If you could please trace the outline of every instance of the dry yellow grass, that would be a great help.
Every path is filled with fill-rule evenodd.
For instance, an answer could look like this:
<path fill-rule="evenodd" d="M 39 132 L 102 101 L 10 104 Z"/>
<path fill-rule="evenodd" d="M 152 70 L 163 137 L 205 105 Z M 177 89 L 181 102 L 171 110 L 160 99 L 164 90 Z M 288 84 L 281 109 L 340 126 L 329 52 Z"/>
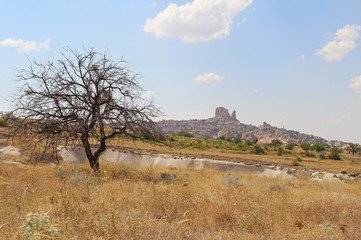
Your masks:
<path fill-rule="evenodd" d="M 13 166 L 0 164 L 0 239 L 21 239 L 20 228 L 28 213 L 48 213 L 52 223 L 59 229 L 59 239 L 277 239 L 361 239 L 361 230 L 359 224 L 361 220 L 361 182 L 343 184 L 318 183 L 305 179 L 286 180 L 269 178 L 250 174 L 227 174 L 209 170 L 195 171 L 175 169 L 139 168 L 102 162 L 101 172 L 96 176 L 92 173 L 87 164 L 54 166 L 46 165 L 24 166 Z M 47 235 L 40 233 L 36 236 L 40 239 L 48 239 Z"/>

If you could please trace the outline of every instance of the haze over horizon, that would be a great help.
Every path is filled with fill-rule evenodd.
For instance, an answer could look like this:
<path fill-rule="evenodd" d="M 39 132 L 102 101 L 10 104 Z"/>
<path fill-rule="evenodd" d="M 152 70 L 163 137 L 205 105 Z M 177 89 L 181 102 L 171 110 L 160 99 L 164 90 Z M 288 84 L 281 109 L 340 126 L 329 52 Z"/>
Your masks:
<path fill-rule="evenodd" d="M 21 84 L 16 81 L 16 69 L 26 68 L 29 64 L 27 58 L 41 62 L 51 59 L 59 59 L 66 46 L 78 49 L 94 47 L 100 53 L 108 50 L 112 59 L 120 59 L 123 55 L 131 70 L 141 74 L 140 83 L 145 89 L 144 98 L 154 98 L 156 104 L 164 114 L 162 118 L 179 120 L 196 119 L 206 119 L 214 116 L 214 111 L 219 105 L 237 111 L 237 118 L 240 122 L 258 126 L 264 121 L 275 126 L 318 136 L 331 140 L 361 143 L 361 1 L 355 0 L 339 1 L 335 0 L 305 1 L 271 0 L 223 0 L 101 1 L 95 0 L 65 1 L 10 1 L 0 0 L 0 77 L 2 85 L 0 89 L 0 111 L 12 110 L 11 102 L 7 101 Z"/>

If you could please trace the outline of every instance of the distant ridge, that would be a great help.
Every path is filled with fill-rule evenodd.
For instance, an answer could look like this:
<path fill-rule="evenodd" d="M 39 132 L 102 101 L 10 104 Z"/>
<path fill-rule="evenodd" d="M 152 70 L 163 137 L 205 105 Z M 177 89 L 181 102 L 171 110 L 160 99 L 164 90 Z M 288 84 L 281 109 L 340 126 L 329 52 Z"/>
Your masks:
<path fill-rule="evenodd" d="M 195 120 L 164 120 L 157 122 L 157 124 L 161 131 L 166 134 L 176 134 L 182 131 L 186 131 L 193 134 L 194 136 L 202 138 L 208 137 L 213 138 L 217 138 L 223 136 L 232 139 L 238 137 L 242 139 L 256 139 L 261 143 L 269 143 L 274 139 L 279 139 L 285 144 L 292 143 L 296 143 L 298 144 L 304 142 L 314 143 L 318 142 L 326 145 L 342 147 L 348 144 L 347 143 L 334 140 L 330 141 L 323 138 L 298 132 L 293 130 L 289 130 L 282 128 L 273 127 L 265 122 L 259 127 L 241 123 L 236 117 L 236 111 L 233 111 L 230 116 L 228 109 L 221 107 L 217 107 L 215 111 L 215 116 L 209 119 Z"/>

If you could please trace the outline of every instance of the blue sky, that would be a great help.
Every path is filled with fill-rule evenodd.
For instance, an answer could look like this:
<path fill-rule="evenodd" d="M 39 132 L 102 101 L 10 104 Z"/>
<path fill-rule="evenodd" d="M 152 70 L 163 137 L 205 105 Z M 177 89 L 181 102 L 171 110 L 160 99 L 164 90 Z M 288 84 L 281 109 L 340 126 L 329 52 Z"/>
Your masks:
<path fill-rule="evenodd" d="M 258 125 L 265 121 L 274 126 L 283 127 L 331 139 L 361 143 L 361 1 L 357 0 L 226 0 L 192 0 L 170 1 L 166 0 L 152 1 L 135 0 L 131 1 L 59 1 L 54 0 L 44 1 L 0 1 L 0 111 L 12 110 L 11 102 L 7 101 L 20 85 L 16 80 L 16 69 L 28 67 L 27 55 L 30 59 L 42 62 L 48 59 L 58 59 L 65 46 L 78 49 L 92 47 L 101 52 L 108 50 L 113 59 L 119 59 L 123 56 L 128 62 L 130 69 L 142 75 L 140 82 L 147 92 L 144 96 L 152 96 L 164 114 L 163 119 L 196 119 L 213 117 L 216 106 L 222 106 L 237 111 L 237 118 L 244 123 Z"/>

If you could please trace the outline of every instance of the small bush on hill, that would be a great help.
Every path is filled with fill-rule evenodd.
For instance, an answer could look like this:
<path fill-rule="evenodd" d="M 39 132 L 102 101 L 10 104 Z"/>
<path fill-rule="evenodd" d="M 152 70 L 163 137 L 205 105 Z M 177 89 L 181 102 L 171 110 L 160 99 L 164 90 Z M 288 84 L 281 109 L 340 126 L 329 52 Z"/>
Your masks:
<path fill-rule="evenodd" d="M 281 147 L 279 147 L 277 151 L 277 155 L 280 156 L 284 154 L 285 154 L 285 150 Z"/>
<path fill-rule="evenodd" d="M 358 144 L 351 143 L 346 147 L 346 151 L 350 153 L 354 156 L 354 154 L 355 154 L 361 151 L 361 146 Z"/>
<path fill-rule="evenodd" d="M 260 146 L 261 145 L 255 144 L 252 150 L 252 153 L 257 154 L 265 154 L 265 150 Z"/>
<path fill-rule="evenodd" d="M 245 143 L 249 146 L 255 145 L 254 144 L 254 142 L 248 139 L 244 141 L 246 142 Z"/>
<path fill-rule="evenodd" d="M 300 144 L 300 146 L 303 150 L 307 152 L 310 148 L 311 146 L 311 144 L 307 142 L 304 142 Z"/>
<path fill-rule="evenodd" d="M 341 155 L 342 151 L 341 149 L 337 147 L 333 147 L 333 149 L 332 147 L 330 153 L 328 157 L 329 158 L 333 160 L 341 160 L 340 153 Z"/>
<path fill-rule="evenodd" d="M 225 136 L 221 136 L 217 139 L 220 140 L 225 140 L 226 139 Z"/>
<path fill-rule="evenodd" d="M 237 138 L 234 138 L 233 142 L 236 144 L 243 142 L 242 141 L 239 137 L 235 137 Z"/>
<path fill-rule="evenodd" d="M 288 143 L 285 148 L 288 150 L 293 150 L 294 148 L 297 144 L 293 143 Z"/>
<path fill-rule="evenodd" d="M 282 144 L 281 140 L 277 139 L 273 139 L 270 144 L 270 146 L 274 147 L 275 148 L 280 147 Z"/>
<path fill-rule="evenodd" d="M 311 148 L 313 150 L 317 151 L 318 153 L 322 151 L 325 151 L 326 149 L 326 147 L 321 143 L 314 143 Z"/>
<path fill-rule="evenodd" d="M 188 137 L 189 138 L 194 137 L 194 135 L 190 133 L 185 131 L 182 131 L 177 134 L 179 136 Z"/>

